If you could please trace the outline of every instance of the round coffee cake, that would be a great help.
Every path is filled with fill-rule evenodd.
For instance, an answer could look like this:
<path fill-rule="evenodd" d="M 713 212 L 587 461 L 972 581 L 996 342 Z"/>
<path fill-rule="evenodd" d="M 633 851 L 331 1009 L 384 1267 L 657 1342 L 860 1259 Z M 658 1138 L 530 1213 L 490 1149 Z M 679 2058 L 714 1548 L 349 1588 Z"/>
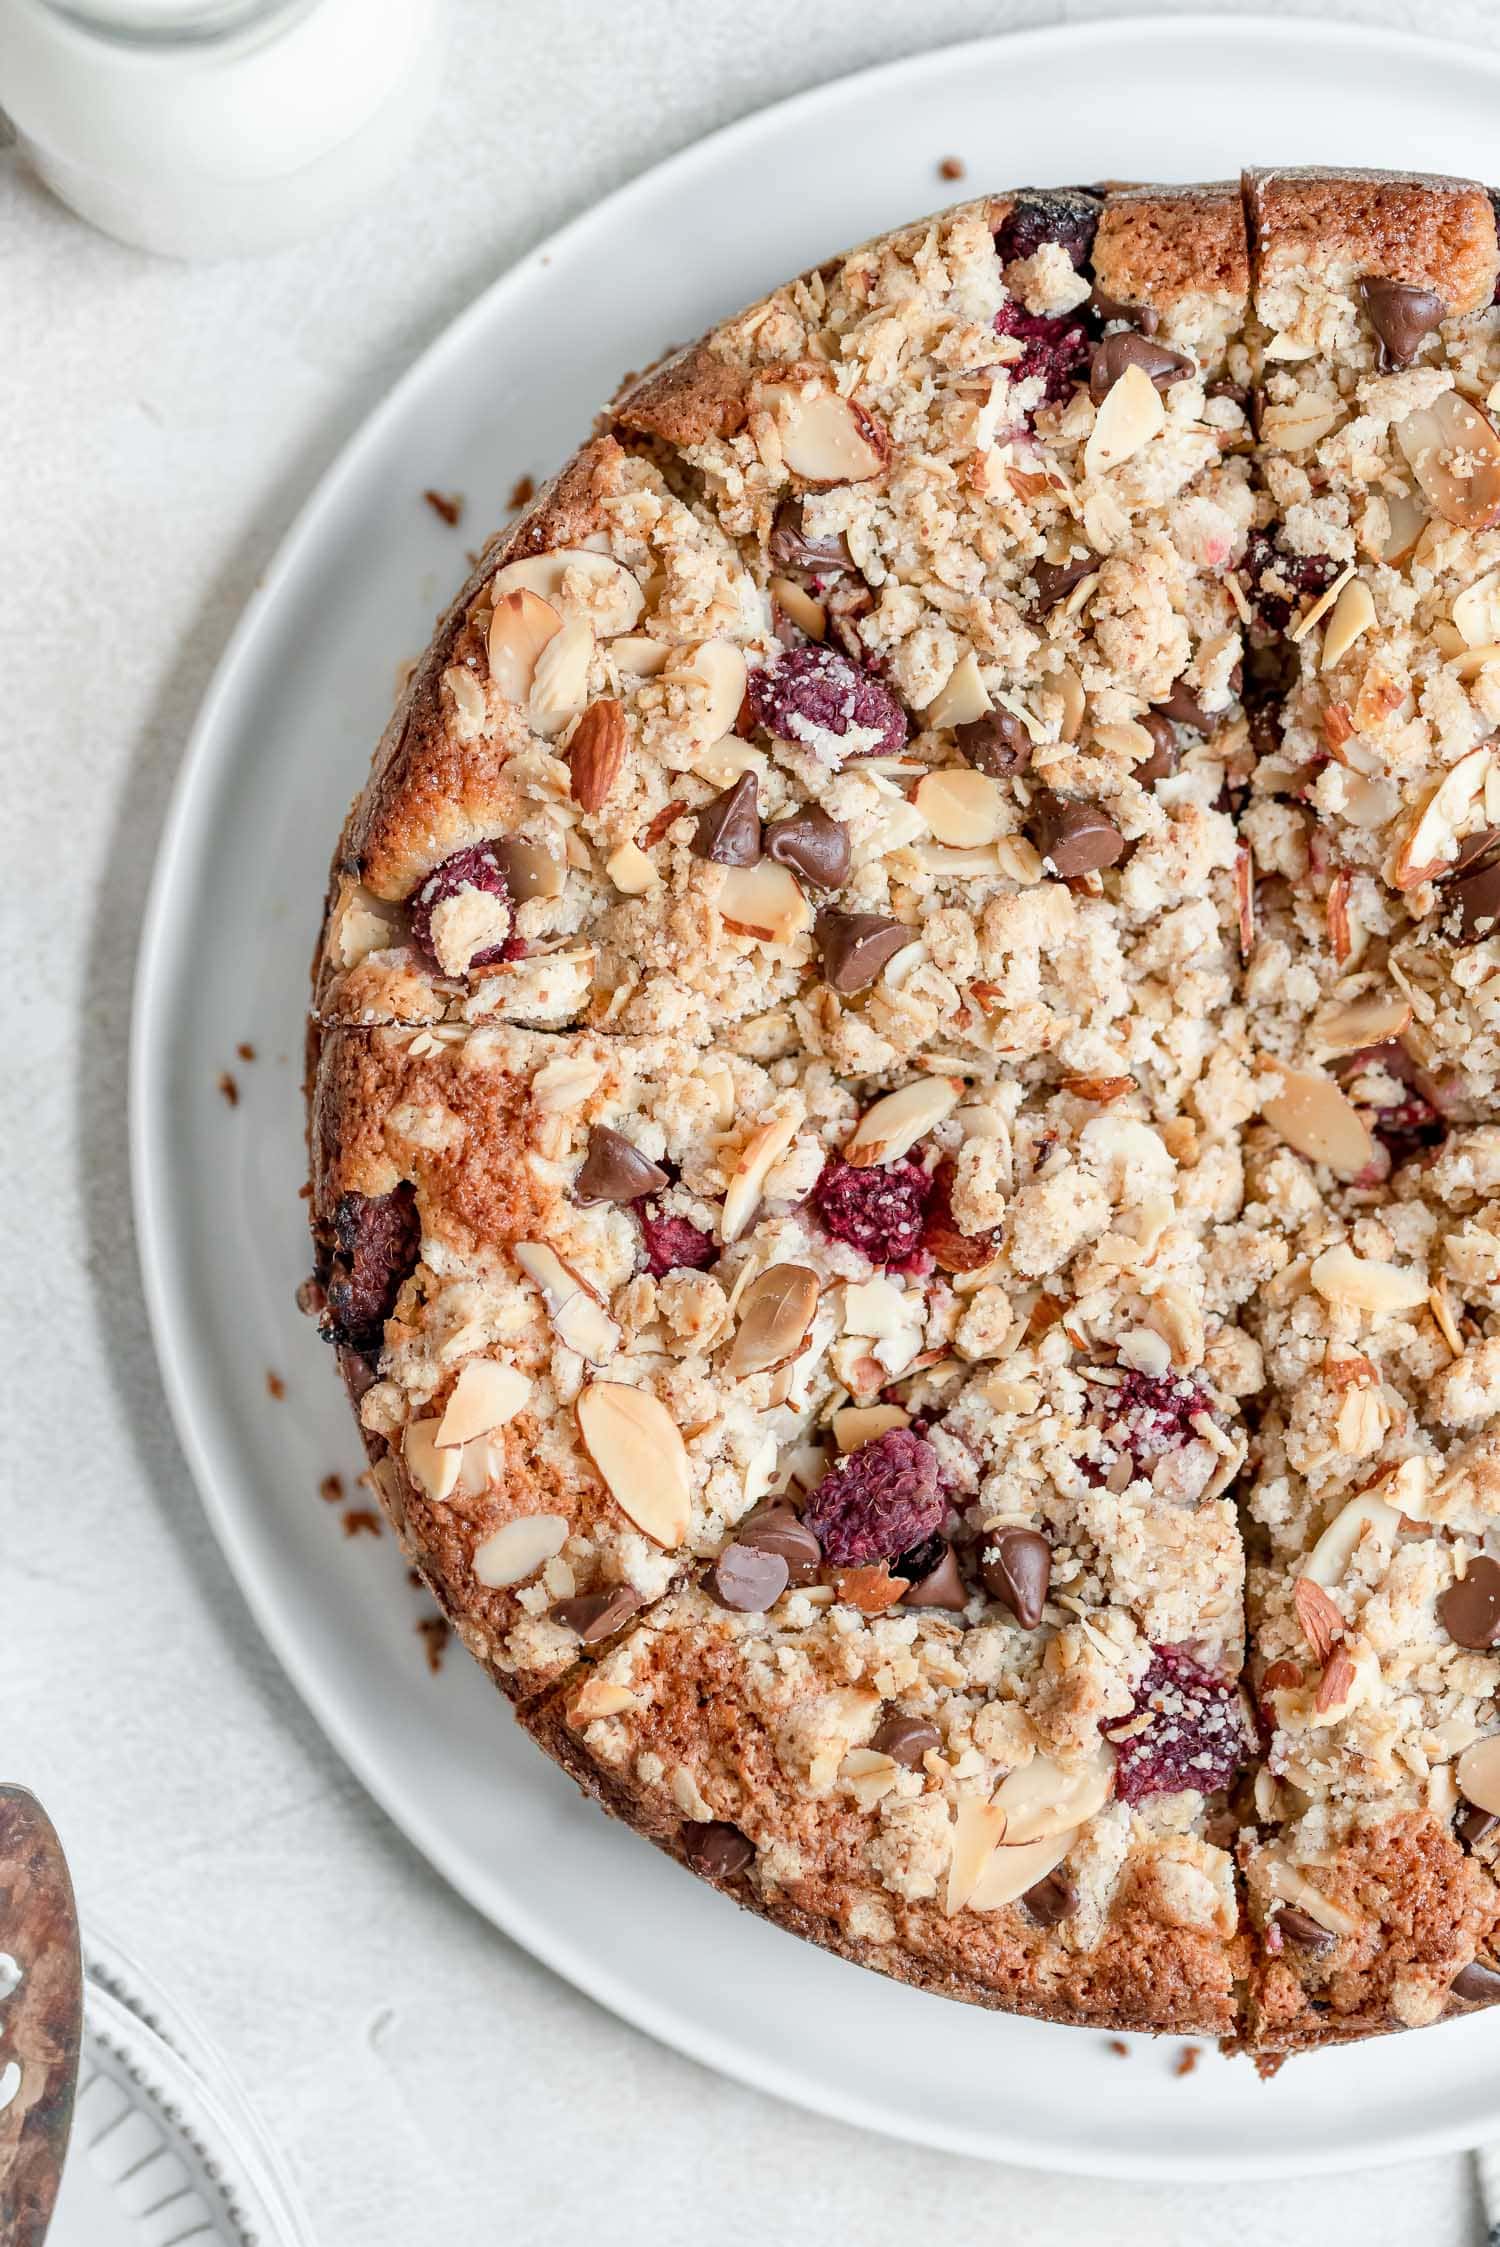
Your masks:
<path fill-rule="evenodd" d="M 1293 170 L 1218 185 L 1014 191 L 961 205 L 819 266 L 624 388 L 554 484 L 483 554 L 403 693 L 337 850 L 317 961 L 310 1053 L 316 1300 L 359 1414 L 374 1485 L 414 1564 L 534 1738 L 608 1808 L 742 1903 L 848 1957 L 931 1990 L 1060 2021 L 1222 2035 L 1265 2055 L 1432 2020 L 1499 1994 L 1500 1707 L 1500 319 L 1492 198 L 1460 180 Z"/>

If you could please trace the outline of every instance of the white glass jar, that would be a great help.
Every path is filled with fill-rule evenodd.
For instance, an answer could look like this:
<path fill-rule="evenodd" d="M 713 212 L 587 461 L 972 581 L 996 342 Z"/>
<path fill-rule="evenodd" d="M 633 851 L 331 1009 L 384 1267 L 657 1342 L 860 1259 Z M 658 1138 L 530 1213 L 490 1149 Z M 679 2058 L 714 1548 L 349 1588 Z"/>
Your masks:
<path fill-rule="evenodd" d="M 130 243 L 187 258 L 265 250 L 316 231 L 345 215 L 401 163 L 431 109 L 441 61 L 443 0 L 0 0 L 0 100 L 31 163 L 55 193 L 93 224 Z"/>

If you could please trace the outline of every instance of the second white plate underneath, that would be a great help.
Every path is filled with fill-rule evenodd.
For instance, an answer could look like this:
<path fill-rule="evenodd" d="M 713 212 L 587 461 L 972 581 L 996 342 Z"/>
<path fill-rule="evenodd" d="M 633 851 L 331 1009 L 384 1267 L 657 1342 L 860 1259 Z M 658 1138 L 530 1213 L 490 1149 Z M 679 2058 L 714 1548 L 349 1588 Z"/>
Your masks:
<path fill-rule="evenodd" d="M 1482 2017 L 1297 2063 L 1270 2084 L 1213 2053 L 1178 2080 L 1173 2047 L 1135 2046 L 1126 2062 L 1099 2036 L 987 2015 L 886 1983 L 746 1917 L 590 1808 L 522 1739 L 480 1677 L 455 1655 L 438 1681 L 414 1678 L 413 1596 L 385 1548 L 349 1547 L 314 1493 L 331 1468 L 355 1470 L 356 1441 L 325 1354 L 291 1304 L 307 1255 L 301 1214 L 300 1009 L 328 851 L 386 716 L 397 662 L 423 646 L 433 613 L 463 574 L 462 544 L 419 503 L 424 487 L 465 491 L 481 537 L 519 474 L 544 472 L 571 451 L 618 376 L 819 257 L 945 200 L 938 160 L 964 159 L 969 193 L 1030 181 L 1222 176 L 1245 161 L 1349 163 L 1485 173 L 1500 85 L 1497 60 L 1364 29 L 1166 17 L 979 42 L 850 79 L 748 120 L 643 178 L 546 245 L 483 296 L 397 387 L 313 498 L 247 613 L 201 716 L 163 847 L 138 988 L 134 1089 L 137 1213 L 149 1294 L 172 1405 L 207 1506 L 248 1599 L 309 1704 L 373 1793 L 455 1886 L 535 1954 L 629 2019 L 710 2064 L 817 2110 L 963 2152 L 1082 2171 L 1180 2178 L 1282 2173 L 1401 2158 L 1477 2140 L 1491 2129 L 1500 2059 L 1500 2017 Z M 287 1402 L 267 1408 L 266 1367 L 289 1375 Z M 224 1068 L 239 1075 L 237 1108 L 216 1089 Z"/>

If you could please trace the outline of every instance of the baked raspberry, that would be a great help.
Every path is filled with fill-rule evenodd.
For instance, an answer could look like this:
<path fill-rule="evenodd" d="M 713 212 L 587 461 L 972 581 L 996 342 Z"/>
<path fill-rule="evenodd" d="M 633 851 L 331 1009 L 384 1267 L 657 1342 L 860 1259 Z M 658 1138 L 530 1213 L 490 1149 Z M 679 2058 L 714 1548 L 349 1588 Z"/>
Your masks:
<path fill-rule="evenodd" d="M 861 1249 L 875 1263 L 894 1267 L 907 1263 L 923 1246 L 924 1220 L 933 1189 L 932 1179 L 920 1165 L 906 1158 L 884 1166 L 855 1166 L 835 1155 L 827 1162 L 814 1187 L 813 1200 L 824 1226 L 833 1237 Z"/>
<path fill-rule="evenodd" d="M 1175 1374 L 1151 1375 L 1128 1369 L 1119 1384 L 1103 1392 L 1102 1409 L 1107 1445 L 1116 1457 L 1127 1457 L 1134 1474 L 1148 1476 L 1161 1458 L 1198 1438 L 1192 1424 L 1193 1416 L 1212 1410 L 1207 1392 L 1192 1378 Z M 1085 1477 L 1096 1485 L 1108 1479 L 1110 1461 L 1083 1461 Z"/>
<path fill-rule="evenodd" d="M 1066 251 L 1076 270 L 1083 270 L 1089 261 L 1099 221 L 1099 201 L 1080 190 L 1043 191 L 1017 199 L 995 234 L 996 250 L 1003 264 L 1031 258 L 1045 243 L 1056 242 Z"/>
<path fill-rule="evenodd" d="M 839 1567 L 892 1559 L 922 1544 L 938 1527 L 945 1513 L 936 1456 L 930 1445 L 906 1429 L 893 1429 L 858 1449 L 836 1465 L 812 1491 L 802 1518 L 819 1539 L 826 1561 Z"/>
<path fill-rule="evenodd" d="M 337 1345 L 365 1354 L 379 1347 L 383 1329 L 403 1282 L 417 1261 L 420 1245 L 420 1223 L 413 1186 L 405 1181 L 384 1197 L 347 1193 L 339 1198 L 333 1215 L 334 1246 L 325 1279 L 324 1338 Z"/>
<path fill-rule="evenodd" d="M 1000 1236 L 996 1229 L 969 1236 L 960 1231 L 954 1216 L 951 1197 L 956 1165 L 946 1157 L 932 1174 L 929 1198 L 925 1212 L 922 1244 L 941 1271 L 955 1274 L 971 1271 L 990 1261 L 997 1252 Z"/>
<path fill-rule="evenodd" d="M 1388 1157 L 1382 1176 L 1393 1167 L 1437 1148 L 1447 1137 L 1448 1126 L 1434 1096 L 1440 1089 L 1419 1066 L 1398 1040 L 1363 1049 L 1351 1056 L 1341 1069 L 1356 1104 L 1362 1108 L 1372 1135 Z M 1367 1099 L 1365 1086 L 1380 1083 L 1391 1079 L 1403 1089 L 1395 1101 Z"/>
<path fill-rule="evenodd" d="M 1228 1786 L 1251 1750 L 1237 1687 L 1215 1677 L 1178 1646 L 1153 1647 L 1151 1662 L 1137 1690 L 1129 1725 L 1146 1716 L 1149 1724 L 1117 1740 L 1116 1795 L 1131 1806 L 1155 1795 L 1193 1788 L 1206 1795 Z"/>
<path fill-rule="evenodd" d="M 1039 375 L 1044 381 L 1044 402 L 1055 403 L 1065 400 L 1088 369 L 1092 345 L 1086 328 L 1074 318 L 1030 313 L 1014 298 L 1002 306 L 993 321 L 996 334 L 1021 340 L 1026 347 L 1020 360 L 1009 363 L 1009 371 L 1013 382 Z"/>
<path fill-rule="evenodd" d="M 719 1249 L 712 1236 L 685 1218 L 662 1215 L 648 1205 L 639 1215 L 650 1274 L 657 1278 L 674 1269 L 705 1269 L 717 1260 Z"/>
<path fill-rule="evenodd" d="M 509 907 L 512 902 L 506 878 L 489 844 L 476 844 L 454 854 L 432 871 L 411 900 L 410 923 L 412 940 L 434 967 L 442 971 L 431 933 L 434 910 L 467 888 L 484 892 Z M 473 953 L 467 964 L 470 970 L 525 956 L 526 945 L 512 932 L 504 942 Z"/>
<path fill-rule="evenodd" d="M 809 748 L 834 770 L 852 757 L 898 753 L 907 738 L 907 718 L 889 688 L 846 655 L 826 646 L 808 645 L 785 650 L 774 665 L 752 670 L 748 682 L 749 699 L 757 720 L 777 737 Z"/>
<path fill-rule="evenodd" d="M 1290 588 L 1290 595 L 1310 600 L 1323 592 L 1338 574 L 1339 566 L 1330 556 L 1288 554 L 1275 545 L 1271 531 L 1257 530 L 1250 534 L 1242 567 L 1251 587 L 1254 604 L 1261 622 L 1272 631 L 1283 632 L 1292 619 L 1294 600 L 1278 588 Z M 1275 586 L 1265 582 L 1274 576 Z"/>

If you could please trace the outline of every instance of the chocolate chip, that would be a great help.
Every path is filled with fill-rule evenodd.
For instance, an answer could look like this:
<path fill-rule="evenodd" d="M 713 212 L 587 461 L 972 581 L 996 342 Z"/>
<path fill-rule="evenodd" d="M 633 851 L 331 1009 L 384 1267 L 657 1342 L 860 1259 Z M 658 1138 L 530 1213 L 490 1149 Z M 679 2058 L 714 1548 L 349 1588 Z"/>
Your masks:
<path fill-rule="evenodd" d="M 1465 1846 L 1472 1849 L 1489 1838 L 1500 1823 L 1500 1817 L 1475 1805 L 1463 1804 L 1455 1818 L 1455 1831 Z"/>
<path fill-rule="evenodd" d="M 1219 379 L 1209 383 L 1206 389 L 1206 397 L 1210 399 L 1227 398 L 1245 411 L 1249 409 L 1252 393 L 1248 386 L 1226 379 Z"/>
<path fill-rule="evenodd" d="M 913 938 L 909 925 L 881 914 L 852 914 L 824 908 L 818 915 L 814 931 L 827 982 L 841 995 L 850 996 L 870 986 L 891 957 Z"/>
<path fill-rule="evenodd" d="M 820 808 L 810 808 L 766 828 L 763 839 L 765 854 L 775 862 L 787 866 L 807 885 L 824 893 L 838 890 L 848 877 L 853 856 L 848 826 Z"/>
<path fill-rule="evenodd" d="M 681 1830 L 681 1844 L 684 1856 L 690 1868 L 704 1878 L 717 1881 L 730 1880 L 745 1872 L 755 1861 L 755 1847 L 736 1826 L 723 1820 L 704 1823 L 688 1822 Z"/>
<path fill-rule="evenodd" d="M 970 766 L 992 777 L 1003 778 L 1025 768 L 1029 763 L 1032 751 L 1032 738 L 1024 722 L 1012 712 L 1003 708 L 997 708 L 976 719 L 961 724 L 954 729 L 955 743 L 961 755 Z"/>
<path fill-rule="evenodd" d="M 1276 1921 L 1286 1942 L 1314 1956 L 1324 1956 L 1336 1946 L 1337 1936 L 1306 1913 L 1294 1907 L 1283 1905 L 1276 1912 Z"/>
<path fill-rule="evenodd" d="M 1500 1970 L 1491 1964 L 1476 1959 L 1457 1973 L 1451 1985 L 1451 1995 L 1466 2004 L 1487 2005 L 1500 2001 Z"/>
<path fill-rule="evenodd" d="M 1486 829 L 1463 845 L 1451 873 L 1444 879 L 1444 911 L 1458 909 L 1461 941 L 1471 944 L 1492 933 L 1500 919 L 1500 829 Z"/>
<path fill-rule="evenodd" d="M 1102 290 L 1096 282 L 1092 293 L 1091 309 L 1101 322 L 1120 320 L 1127 322 L 1144 336 L 1151 336 L 1156 333 L 1160 323 L 1159 312 L 1152 306 L 1137 306 L 1111 297 Z"/>
<path fill-rule="evenodd" d="M 799 500 L 786 500 L 777 508 L 768 545 L 769 558 L 784 572 L 802 572 L 819 577 L 851 571 L 855 565 L 842 532 L 823 540 L 809 539 L 803 529 L 803 506 Z"/>
<path fill-rule="evenodd" d="M 1035 590 L 1037 614 L 1045 615 L 1080 582 L 1094 571 L 1098 563 L 1098 556 L 1086 550 L 1082 555 L 1073 555 L 1063 562 L 1039 561 L 1034 564 L 1032 573 Z"/>
<path fill-rule="evenodd" d="M 1007 1605 L 1022 1628 L 1033 1629 L 1040 1625 L 1050 1580 L 1051 1552 L 1046 1538 L 1036 1531 L 1011 1526 L 990 1534 L 982 1551 L 981 1572 L 985 1587 L 993 1597 Z"/>
<path fill-rule="evenodd" d="M 741 867 L 756 864 L 762 855 L 761 826 L 758 810 L 758 783 L 754 771 L 748 771 L 700 811 L 690 848 L 695 855 L 716 864 Z"/>
<path fill-rule="evenodd" d="M 1434 290 L 1389 279 L 1367 278 L 1358 283 L 1360 297 L 1380 344 L 1379 363 L 1382 370 L 1405 367 L 1413 362 L 1424 340 L 1446 317 L 1446 305 Z"/>
<path fill-rule="evenodd" d="M 1436 1602 L 1438 1618 L 1454 1643 L 1473 1650 L 1488 1651 L 1500 1643 L 1500 1563 L 1482 1553 L 1470 1561 L 1465 1576 L 1442 1593 Z"/>
<path fill-rule="evenodd" d="M 952 1547 L 943 1540 L 940 1558 L 927 1572 L 911 1583 L 903 1598 L 906 1607 L 928 1607 L 961 1612 L 966 1605 L 967 1595 Z M 894 1571 L 899 1574 L 906 1573 L 899 1561 Z"/>
<path fill-rule="evenodd" d="M 885 1720 L 873 1735 L 870 1745 L 877 1752 L 887 1754 L 907 1769 L 920 1768 L 926 1752 L 940 1748 L 941 1736 L 936 1726 L 928 1720 L 908 1715 L 896 1714 Z"/>
<path fill-rule="evenodd" d="M 822 1565 L 822 1548 L 812 1530 L 806 1526 L 791 1506 L 783 1502 L 775 1502 L 758 1511 L 739 1527 L 735 1540 L 740 1546 L 778 1556 L 786 1562 L 790 1584 L 803 1585 L 816 1580 Z"/>
<path fill-rule="evenodd" d="M 1038 850 L 1060 878 L 1071 878 L 1115 864 L 1126 848 L 1120 831 L 1103 807 L 1086 801 L 1061 797 L 1049 789 L 1039 790 L 1031 808 L 1033 839 Z"/>
<path fill-rule="evenodd" d="M 1146 335 L 1130 331 L 1114 331 L 1093 347 L 1090 361 L 1089 390 L 1092 401 L 1098 406 L 1129 367 L 1136 367 L 1145 373 L 1159 392 L 1197 373 L 1194 360 L 1149 339 Z"/>
<path fill-rule="evenodd" d="M 1051 1928 L 1072 1917 L 1078 1909 L 1080 1899 L 1077 1885 L 1066 1872 L 1060 1869 L 1046 1876 L 1023 1893 L 1021 1901 L 1035 1922 L 1045 1928 Z"/>
<path fill-rule="evenodd" d="M 653 1193 L 658 1193 L 670 1183 L 669 1174 L 639 1150 L 628 1138 L 607 1126 L 597 1124 L 591 1127 L 583 1163 L 575 1180 L 574 1197 L 582 1207 L 600 1203 L 627 1204 Z"/>
<path fill-rule="evenodd" d="M 642 1605 L 639 1596 L 627 1586 L 617 1586 L 611 1589 L 580 1595 L 557 1602 L 550 1611 L 550 1619 L 574 1630 L 584 1645 L 595 1644 L 617 1633 L 634 1615 Z"/>
<path fill-rule="evenodd" d="M 1211 722 L 1198 698 L 1182 679 L 1174 683 L 1168 695 L 1151 707 L 1172 722 L 1187 726 L 1201 734 L 1207 734 L 1211 728 Z"/>
<path fill-rule="evenodd" d="M 1144 786 L 1151 786 L 1176 772 L 1179 761 L 1174 731 L 1168 719 L 1155 709 L 1150 709 L 1139 721 L 1152 738 L 1155 747 L 1151 756 L 1133 768 L 1133 777 Z"/>
<path fill-rule="evenodd" d="M 718 1557 L 711 1572 L 711 1588 L 720 1605 L 735 1612 L 760 1613 L 772 1606 L 788 1586 L 789 1570 L 785 1556 L 769 1549 L 736 1542 L 729 1545 Z"/>

